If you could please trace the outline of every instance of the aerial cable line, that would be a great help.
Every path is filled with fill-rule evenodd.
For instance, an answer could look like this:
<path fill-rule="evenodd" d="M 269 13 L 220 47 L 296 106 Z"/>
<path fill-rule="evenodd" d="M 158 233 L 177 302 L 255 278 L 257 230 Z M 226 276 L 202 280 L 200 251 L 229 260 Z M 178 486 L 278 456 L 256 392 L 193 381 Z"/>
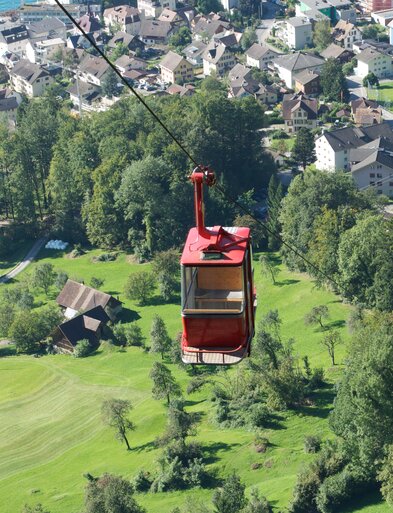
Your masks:
<path fill-rule="evenodd" d="M 143 98 L 128 82 L 121 74 L 114 64 L 110 61 L 103 51 L 99 48 L 95 41 L 90 38 L 88 34 L 62 4 L 58 0 L 54 0 L 58 6 L 70 20 L 75 27 L 79 30 L 91 45 L 107 63 L 125 85 L 129 89 L 151 114 L 158 123 L 166 132 L 197 168 L 202 169 L 203 168 L 174 134 L 147 103 Z M 330 277 L 313 263 L 308 258 L 304 256 L 300 250 L 284 241 L 280 234 L 272 230 L 263 222 L 254 215 L 237 200 L 230 195 L 223 187 L 216 183 L 215 186 L 223 196 L 250 217 L 283 244 L 287 248 L 304 261 L 309 266 L 326 279 L 334 284 L 340 289 L 340 286 L 337 281 Z"/>

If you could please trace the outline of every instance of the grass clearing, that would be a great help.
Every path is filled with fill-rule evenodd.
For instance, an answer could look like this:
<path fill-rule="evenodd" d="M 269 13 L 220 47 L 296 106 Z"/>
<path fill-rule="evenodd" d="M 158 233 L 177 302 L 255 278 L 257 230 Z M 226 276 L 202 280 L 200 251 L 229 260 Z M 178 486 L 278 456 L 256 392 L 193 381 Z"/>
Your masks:
<path fill-rule="evenodd" d="M 16 244 L 14 249 L 11 255 L 6 258 L 0 256 L 0 276 L 4 275 L 10 271 L 19 264 L 21 260 L 25 257 L 33 245 L 33 241 L 27 240 L 29 241 L 24 241 Z"/>
<path fill-rule="evenodd" d="M 371 99 L 376 100 L 384 107 L 389 110 L 393 110 L 393 81 L 384 81 L 376 88 L 372 87 L 368 87 L 368 98 Z"/>
<path fill-rule="evenodd" d="M 84 472 L 98 475 L 106 471 L 132 478 L 140 468 L 154 472 L 160 451 L 151 443 L 162 432 L 165 422 L 165 405 L 152 399 L 149 371 L 157 356 L 146 353 L 141 348 L 128 348 L 124 351 L 104 343 L 96 354 L 86 359 L 77 359 L 64 355 L 38 357 L 13 356 L 0 359 L 2 382 L 0 398 L 0 501 L 2 513 L 18 513 L 24 503 L 34 504 L 40 502 L 53 513 L 79 513 L 83 504 Z M 257 453 L 253 446 L 254 433 L 243 430 L 225 430 L 217 428 L 210 420 L 211 404 L 206 390 L 187 397 L 187 409 L 200 413 L 202 419 L 196 437 L 203 445 L 210 468 L 217 469 L 221 477 L 236 469 L 249 489 L 254 485 L 274 504 L 275 511 L 288 505 L 299 468 L 314 458 L 303 450 L 304 436 L 318 434 L 324 439 L 331 437 L 327 421 L 333 398 L 332 385 L 314 394 L 315 406 L 301 409 L 297 412 L 284 412 L 279 415 L 276 428 L 264 432 L 272 444 L 265 454 Z M 283 336 L 296 338 L 295 348 L 300 356 L 308 355 L 312 366 L 323 366 L 331 383 L 340 375 L 342 365 L 331 367 L 327 353 L 320 343 L 323 333 L 320 329 L 304 326 L 303 317 L 314 305 L 327 304 L 331 313 L 328 324 L 337 328 L 347 341 L 345 323 L 350 307 L 342 304 L 338 297 L 324 290 L 316 289 L 308 276 L 289 272 L 281 266 L 276 285 L 261 277 L 256 255 L 255 274 L 258 296 L 258 319 L 271 308 L 278 308 L 283 322 Z M 147 339 L 152 317 L 157 312 L 165 319 L 169 332 L 173 337 L 181 328 L 178 303 L 163 304 L 157 293 L 151 305 L 141 307 L 123 297 L 122 290 L 128 275 L 151 266 L 130 263 L 126 255 L 121 253 L 115 262 L 92 263 L 92 257 L 102 252 L 96 249 L 77 259 L 70 259 L 62 251 L 42 250 L 38 259 L 13 282 L 22 281 L 37 263 L 48 262 L 72 276 L 81 277 L 88 283 L 93 275 L 106 280 L 101 290 L 119 296 L 124 303 L 126 321 L 136 319 Z M 102 423 L 100 416 L 101 402 L 109 397 L 128 398 L 134 406 L 131 416 L 137 428 L 130 436 L 131 452 L 116 441 L 112 431 Z M 146 507 L 149 513 L 167 513 L 184 502 L 186 496 L 196 496 L 210 504 L 212 489 L 195 489 L 186 491 L 152 494 L 139 494 L 138 501 Z M 365 503 L 355 511 L 383 513 L 388 510 L 378 497 L 371 497 L 372 503 Z M 169 365 L 184 390 L 189 379 L 185 372 Z M 48 299 L 42 294 L 37 297 L 37 303 L 54 302 L 57 292 L 53 288 Z M 345 355 L 345 346 L 340 346 L 336 360 L 341 365 Z M 256 462 L 262 465 L 254 471 L 250 466 Z"/>

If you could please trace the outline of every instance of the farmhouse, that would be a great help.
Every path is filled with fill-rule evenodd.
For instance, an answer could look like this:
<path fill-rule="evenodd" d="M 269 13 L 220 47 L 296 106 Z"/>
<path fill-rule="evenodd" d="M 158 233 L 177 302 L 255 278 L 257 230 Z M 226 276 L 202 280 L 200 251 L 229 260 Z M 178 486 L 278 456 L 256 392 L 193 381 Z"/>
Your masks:
<path fill-rule="evenodd" d="M 84 313 L 64 322 L 58 326 L 52 335 L 53 343 L 54 347 L 61 352 L 72 353 L 77 343 L 86 338 L 94 348 L 98 345 L 103 328 L 110 319 L 102 306 L 98 306 L 89 310 Z"/>
<path fill-rule="evenodd" d="M 64 314 L 66 318 L 70 319 L 76 316 L 77 313 L 82 311 L 85 312 L 95 307 L 100 306 L 103 308 L 111 320 L 115 320 L 116 316 L 122 310 L 122 302 L 110 295 L 87 286 L 72 280 L 67 280 L 66 284 L 58 296 L 56 302 L 65 309 Z"/>

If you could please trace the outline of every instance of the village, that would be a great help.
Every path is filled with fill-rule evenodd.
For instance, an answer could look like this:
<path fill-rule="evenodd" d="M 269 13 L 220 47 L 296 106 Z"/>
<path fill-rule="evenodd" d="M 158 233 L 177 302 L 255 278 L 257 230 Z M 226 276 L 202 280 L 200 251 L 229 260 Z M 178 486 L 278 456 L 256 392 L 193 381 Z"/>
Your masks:
<path fill-rule="evenodd" d="M 197 94 L 202 83 L 210 77 L 219 80 L 226 87 L 229 98 L 254 97 L 263 105 L 268 126 L 261 134 L 263 142 L 278 167 L 290 173 L 302 170 L 302 164 L 295 164 L 290 154 L 300 128 L 309 129 L 315 142 L 315 156 L 303 162 L 320 170 L 332 171 L 343 170 L 350 172 L 359 189 L 375 187 L 378 194 L 393 198 L 393 1 L 370 0 L 356 3 L 347 0 L 306 0 L 299 3 L 261 2 L 256 11 L 239 6 L 237 0 L 226 0 L 216 6 L 217 12 L 202 13 L 201 8 L 178 4 L 173 0 L 138 0 L 137 6 L 119 5 L 101 10 L 99 5 L 69 3 L 67 8 L 90 38 L 110 59 L 127 82 L 143 96 L 177 95 L 181 98 Z M 0 18 L 0 112 L 11 125 L 15 122 L 17 109 L 23 97 L 34 98 L 42 96 L 47 88 L 69 99 L 74 115 L 106 110 L 125 95 L 130 94 L 104 59 L 98 55 L 78 29 L 71 26 L 68 17 L 53 3 L 26 5 Z"/>

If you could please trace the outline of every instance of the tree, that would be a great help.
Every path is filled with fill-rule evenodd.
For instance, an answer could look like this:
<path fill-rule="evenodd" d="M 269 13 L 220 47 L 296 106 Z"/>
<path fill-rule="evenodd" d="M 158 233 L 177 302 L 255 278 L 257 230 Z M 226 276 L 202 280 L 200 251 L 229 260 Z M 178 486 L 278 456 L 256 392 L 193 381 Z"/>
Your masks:
<path fill-rule="evenodd" d="M 278 265 L 273 262 L 266 254 L 262 254 L 259 258 L 259 262 L 261 267 L 261 274 L 263 275 L 271 278 L 274 285 L 276 283 L 275 279 L 279 272 L 279 269 Z"/>
<path fill-rule="evenodd" d="M 374 25 L 370 24 L 362 28 L 362 33 L 363 39 L 377 39 L 378 33 L 378 29 L 376 25 Z"/>
<path fill-rule="evenodd" d="M 161 295 L 166 301 L 170 300 L 175 292 L 179 290 L 179 254 L 177 250 L 167 250 L 155 254 L 152 268 L 158 282 Z"/>
<path fill-rule="evenodd" d="M 273 513 L 273 510 L 268 501 L 265 497 L 259 495 L 258 489 L 252 487 L 251 491 L 251 495 L 246 507 L 244 509 L 242 513 Z"/>
<path fill-rule="evenodd" d="M 246 504 L 245 491 L 245 486 L 241 481 L 238 475 L 234 473 L 226 479 L 222 488 L 217 489 L 214 493 L 212 500 L 216 513 L 239 513 Z"/>
<path fill-rule="evenodd" d="M 258 42 L 258 38 L 256 32 L 251 28 L 247 28 L 243 34 L 242 38 L 241 39 L 241 46 L 243 50 L 244 51 L 248 50 L 253 44 Z"/>
<path fill-rule="evenodd" d="M 292 159 L 295 161 L 300 162 L 304 171 L 308 164 L 310 164 L 316 160 L 314 136 L 310 130 L 306 128 L 300 128 L 297 132 L 295 142 L 292 151 Z"/>
<path fill-rule="evenodd" d="M 185 441 L 186 437 L 192 434 L 194 425 L 196 421 L 195 415 L 188 413 L 184 410 L 184 406 L 182 400 L 172 400 L 169 405 L 168 411 L 167 428 L 160 442 L 165 445 L 170 441 L 178 440 Z"/>
<path fill-rule="evenodd" d="M 320 306 L 313 307 L 310 312 L 305 315 L 304 321 L 306 325 L 310 325 L 319 324 L 322 330 L 326 329 L 322 322 L 322 319 L 328 319 L 330 315 L 329 312 L 328 307 L 325 305 L 318 305 Z"/>
<path fill-rule="evenodd" d="M 96 277 L 93 276 L 90 281 L 90 286 L 95 289 L 100 289 L 103 285 L 105 281 L 104 279 Z"/>
<path fill-rule="evenodd" d="M 222 4 L 218 1 L 220 0 L 197 0 L 195 5 L 198 11 L 202 13 L 203 14 L 208 14 L 211 12 L 215 12 L 217 13 L 222 10 Z"/>
<path fill-rule="evenodd" d="M 126 298 L 138 301 L 140 305 L 145 305 L 152 296 L 154 292 L 155 288 L 155 278 L 153 274 L 149 272 L 142 271 L 130 275 L 125 285 L 124 291 Z"/>
<path fill-rule="evenodd" d="M 313 38 L 313 42 L 319 53 L 328 47 L 332 41 L 332 36 L 330 28 L 330 20 L 321 20 L 316 23 L 314 29 Z"/>
<path fill-rule="evenodd" d="M 22 510 L 21 509 L 21 513 L 50 513 L 49 510 L 44 509 L 41 503 L 39 503 L 34 506 L 32 506 L 25 504 Z"/>
<path fill-rule="evenodd" d="M 326 101 L 338 101 L 345 102 L 348 98 L 348 89 L 346 79 L 344 75 L 341 63 L 337 60 L 333 58 L 328 58 L 321 71 L 320 80 L 323 93 Z"/>
<path fill-rule="evenodd" d="M 282 184 L 276 180 L 275 176 L 272 175 L 269 182 L 267 203 L 268 207 L 268 218 L 267 225 L 269 229 L 267 233 L 268 243 L 268 248 L 271 250 L 276 250 L 280 247 L 281 243 L 280 237 L 281 227 L 280 219 L 281 203 L 283 196 Z"/>
<path fill-rule="evenodd" d="M 261 247 L 266 238 L 266 232 L 264 228 L 261 223 L 252 216 L 246 214 L 242 215 L 238 214 L 235 218 L 233 222 L 234 226 L 242 227 L 246 227 L 250 228 L 252 237 L 253 244 L 253 248 L 257 249 Z"/>
<path fill-rule="evenodd" d="M 169 45 L 180 51 L 184 48 L 189 44 L 190 44 L 192 39 L 191 36 L 191 32 L 189 28 L 185 26 L 182 26 L 178 31 L 169 38 Z"/>
<path fill-rule="evenodd" d="M 150 377 L 153 382 L 153 387 L 152 391 L 154 399 L 161 399 L 166 398 L 168 406 L 172 397 L 178 397 L 181 395 L 181 391 L 180 387 L 173 377 L 170 370 L 164 365 L 158 362 L 154 362 L 150 373 Z"/>
<path fill-rule="evenodd" d="M 382 467 L 378 474 L 378 479 L 382 484 L 381 488 L 381 492 L 383 496 L 387 503 L 391 506 L 393 505 L 393 444 L 390 444 L 387 448 L 387 454 L 385 458 L 382 463 Z"/>
<path fill-rule="evenodd" d="M 340 334 L 338 331 L 332 330 L 334 331 L 329 331 L 324 337 L 321 342 L 322 345 L 326 347 L 329 355 L 331 359 L 333 367 L 335 364 L 335 351 L 337 346 L 342 344 L 343 342 Z"/>
<path fill-rule="evenodd" d="M 4 302 L 0 302 L 0 332 L 2 337 L 7 337 L 15 316 L 15 305 Z"/>
<path fill-rule="evenodd" d="M 118 77 L 115 72 L 111 69 L 109 69 L 104 78 L 102 82 L 102 93 L 106 96 L 110 98 L 116 95 L 118 91 Z"/>
<path fill-rule="evenodd" d="M 128 450 L 131 450 L 127 436 L 127 432 L 135 429 L 134 425 L 127 417 L 132 408 L 131 402 L 127 400 L 115 399 L 108 399 L 102 403 L 102 415 L 104 423 L 114 428 L 116 438 L 121 441 L 124 441 Z"/>
<path fill-rule="evenodd" d="M 362 83 L 364 87 L 374 86 L 379 87 L 379 80 L 377 76 L 372 72 L 370 72 L 364 77 Z"/>
<path fill-rule="evenodd" d="M 69 278 L 67 273 L 65 271 L 59 270 L 56 274 L 56 275 L 54 279 L 54 284 L 57 289 L 62 289 L 66 283 L 68 279 Z"/>
<path fill-rule="evenodd" d="M 48 263 L 42 263 L 44 264 L 39 264 L 35 267 L 33 271 L 31 280 L 34 287 L 42 288 L 47 296 L 50 286 L 55 282 L 55 277 L 54 268 L 52 264 Z"/>
<path fill-rule="evenodd" d="M 150 350 L 153 353 L 160 353 L 163 360 L 164 354 L 168 352 L 170 348 L 171 344 L 171 340 L 168 334 L 165 324 L 164 320 L 157 314 L 153 316 L 150 332 L 151 345 Z"/>
<path fill-rule="evenodd" d="M 112 62 L 114 62 L 122 56 L 124 55 L 128 55 L 129 51 L 128 47 L 123 43 L 121 42 L 122 43 L 117 43 L 115 47 L 112 51 L 110 57 Z M 117 84 L 117 78 L 116 80 L 116 86 Z"/>
<path fill-rule="evenodd" d="M 134 488 L 130 482 L 119 476 L 109 474 L 105 474 L 99 478 L 89 482 L 85 490 L 85 513 L 146 513 L 145 509 L 137 504 L 134 498 Z"/>

